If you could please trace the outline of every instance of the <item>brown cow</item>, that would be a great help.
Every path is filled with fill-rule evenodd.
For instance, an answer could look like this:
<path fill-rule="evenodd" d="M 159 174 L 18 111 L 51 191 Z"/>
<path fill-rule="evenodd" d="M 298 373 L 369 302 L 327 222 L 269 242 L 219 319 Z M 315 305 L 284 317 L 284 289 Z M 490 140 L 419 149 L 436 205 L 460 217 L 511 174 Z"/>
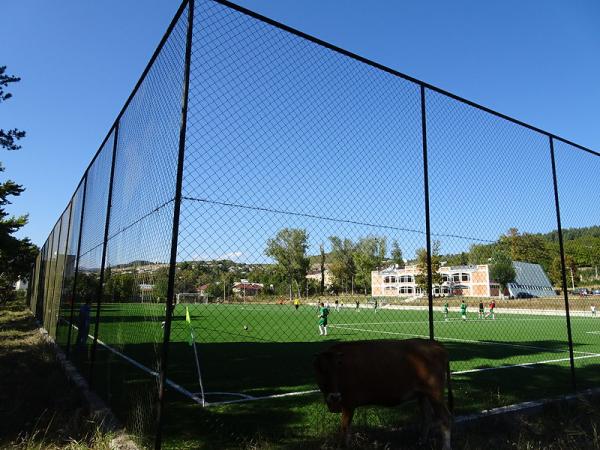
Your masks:
<path fill-rule="evenodd" d="M 375 340 L 338 343 L 316 355 L 314 363 L 317 383 L 331 412 L 342 412 L 342 433 L 346 446 L 349 442 L 349 431 L 355 408 L 366 405 L 394 406 L 415 398 L 419 400 L 424 416 L 423 425 L 423 437 L 427 439 L 430 426 L 429 414 L 433 413 L 441 429 L 444 450 L 450 449 L 452 396 L 448 356 L 445 347 L 436 341 L 421 339 L 410 339 L 406 340 Z M 444 389 L 447 383 L 448 389 L 448 410 L 444 400 Z"/>

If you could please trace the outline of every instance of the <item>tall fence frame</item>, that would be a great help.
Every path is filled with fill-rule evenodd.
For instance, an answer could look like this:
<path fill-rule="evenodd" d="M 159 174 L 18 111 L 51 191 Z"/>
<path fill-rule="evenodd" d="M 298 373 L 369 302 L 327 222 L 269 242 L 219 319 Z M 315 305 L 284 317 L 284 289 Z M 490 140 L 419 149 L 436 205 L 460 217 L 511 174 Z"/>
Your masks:
<path fill-rule="evenodd" d="M 91 385 L 95 388 L 98 382 L 95 375 L 102 329 L 103 303 L 106 297 L 107 271 L 121 269 L 118 265 L 108 263 L 111 239 L 138 223 L 145 223 L 146 215 L 112 233 L 113 199 L 117 154 L 121 149 L 120 130 L 124 115 L 138 94 L 142 100 L 152 96 L 152 92 L 145 84 L 167 45 L 171 45 L 173 65 L 183 71 L 164 83 L 172 83 L 172 98 L 180 98 L 178 129 L 169 133 L 169 143 L 177 136 L 176 159 L 167 172 L 175 176 L 164 184 L 166 202 L 160 205 L 153 204 L 147 215 L 154 214 L 165 206 L 172 211 L 168 249 L 168 263 L 155 263 L 166 268 L 168 272 L 164 312 L 155 312 L 152 321 L 156 322 L 161 315 L 163 331 L 158 345 L 156 370 L 147 370 L 156 381 L 156 390 L 149 401 L 156 403 L 156 410 L 152 411 L 154 447 L 161 448 L 163 421 L 169 410 L 165 403 L 165 393 L 169 385 L 168 374 L 174 310 L 175 306 L 180 224 L 185 166 L 185 154 L 188 143 L 188 100 L 190 95 L 191 71 L 194 55 L 194 29 L 203 19 L 200 2 L 196 0 L 184 0 L 137 83 L 84 174 L 73 196 L 41 249 L 31 273 L 31 282 L 29 290 L 29 305 L 38 320 L 53 337 L 58 336 L 60 327 L 64 326 L 64 342 L 60 342 L 69 358 L 73 357 L 73 349 L 89 338 L 85 335 L 76 339 L 74 326 L 77 305 L 82 303 L 82 278 L 98 277 L 92 287 L 96 292 L 90 314 L 96 313 L 90 320 L 94 327 L 88 361 L 80 369 L 86 372 Z M 426 247 L 428 335 L 431 340 L 435 338 L 434 318 L 433 253 L 431 217 L 435 215 L 430 206 L 430 184 L 434 176 L 429 170 L 430 150 L 428 146 L 430 116 L 428 95 L 434 94 L 545 138 L 550 159 L 555 222 L 559 243 L 561 289 L 564 302 L 571 388 L 575 392 L 578 388 L 572 330 L 566 256 L 561 219 L 560 185 L 555 152 L 555 143 L 560 143 L 594 157 L 600 157 L 600 153 L 409 76 L 224 0 L 204 0 L 204 4 L 216 4 L 270 27 L 391 76 L 404 80 L 417 90 L 419 99 L 420 129 L 415 131 L 421 138 L 424 213 Z M 104 210 L 94 212 L 103 217 L 104 223 L 98 224 L 103 236 L 96 246 L 101 252 L 99 267 L 82 268 L 80 264 L 84 218 L 89 213 L 87 199 L 93 186 L 89 179 L 92 168 L 102 151 L 110 153 L 110 168 L 105 197 L 103 190 L 99 198 L 106 201 Z M 110 365 L 113 357 L 128 353 L 125 345 L 102 364 Z M 174 110 L 152 119 L 159 123 L 166 116 L 175 116 Z M 147 229 L 160 226 L 152 223 L 140 232 L 152 236 L 154 232 Z M 160 129 L 140 138 L 141 145 L 154 133 L 165 133 Z"/>

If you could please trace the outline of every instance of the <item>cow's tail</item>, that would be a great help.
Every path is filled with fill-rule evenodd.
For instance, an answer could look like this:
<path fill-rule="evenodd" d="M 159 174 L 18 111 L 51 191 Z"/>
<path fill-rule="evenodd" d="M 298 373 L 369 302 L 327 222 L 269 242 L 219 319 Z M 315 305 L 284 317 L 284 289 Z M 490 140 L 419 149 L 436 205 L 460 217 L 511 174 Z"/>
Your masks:
<path fill-rule="evenodd" d="M 452 389 L 451 384 L 451 375 L 449 359 L 447 360 L 446 369 L 446 378 L 448 394 L 448 408 L 451 414 L 452 413 L 453 413 L 454 406 Z"/>

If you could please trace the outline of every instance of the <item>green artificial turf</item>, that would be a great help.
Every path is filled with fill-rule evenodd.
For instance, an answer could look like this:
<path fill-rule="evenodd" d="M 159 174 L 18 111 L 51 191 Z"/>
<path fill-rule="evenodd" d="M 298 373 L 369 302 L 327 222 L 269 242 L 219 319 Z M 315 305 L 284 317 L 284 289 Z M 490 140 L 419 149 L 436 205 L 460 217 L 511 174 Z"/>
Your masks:
<path fill-rule="evenodd" d="M 195 335 L 206 399 L 214 405 L 204 408 L 169 387 L 166 406 L 165 446 L 174 448 L 229 447 L 250 447 L 266 442 L 288 447 L 314 442 L 316 446 L 335 435 L 339 416 L 328 413 L 319 394 L 307 394 L 219 405 L 213 403 L 316 390 L 311 362 L 313 355 L 335 342 L 347 340 L 429 337 L 428 311 L 364 308 L 343 308 L 338 312 L 331 306 L 328 337 L 318 335 L 316 306 L 303 305 L 296 311 L 292 305 L 246 304 L 188 304 L 192 326 L 185 321 L 185 305 L 178 305 L 174 313 L 169 350 L 168 379 L 190 392 L 200 393 L 194 350 L 188 343 L 192 329 Z M 456 412 L 462 414 L 568 392 L 572 389 L 565 317 L 528 313 L 512 314 L 497 312 L 496 319 L 478 319 L 477 312 L 470 310 L 467 321 L 462 321 L 457 311 L 451 311 L 448 321 L 436 310 L 434 325 L 436 338 L 445 344 L 450 354 Z M 156 380 L 148 371 L 156 371 L 163 335 L 164 304 L 104 304 L 98 332 L 100 342 L 93 377 L 94 386 L 109 402 L 127 425 L 140 435 L 153 435 Z M 600 381 L 600 318 L 571 317 L 578 388 L 595 385 Z M 400 409 L 366 408 L 355 419 L 356 424 L 367 429 L 396 427 L 401 420 L 414 421 L 414 404 Z M 73 354 L 85 368 L 87 351 L 81 350 Z M 115 350 L 146 367 L 146 372 L 110 349 Z"/>

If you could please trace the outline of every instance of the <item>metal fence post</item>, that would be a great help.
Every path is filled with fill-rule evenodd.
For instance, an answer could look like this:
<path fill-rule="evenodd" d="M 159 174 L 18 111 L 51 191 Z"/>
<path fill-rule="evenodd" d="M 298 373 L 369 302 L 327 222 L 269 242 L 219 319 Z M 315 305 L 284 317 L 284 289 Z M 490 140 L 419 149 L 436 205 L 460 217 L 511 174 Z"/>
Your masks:
<path fill-rule="evenodd" d="M 160 450 L 162 442 L 162 426 L 164 414 L 164 407 L 165 385 L 167 377 L 168 355 L 173 307 L 174 290 L 177 256 L 182 189 L 186 138 L 189 89 L 191 58 L 194 11 L 194 0 L 188 0 L 188 25 L 187 29 L 182 100 L 182 112 L 180 130 L 176 180 L 174 204 L 171 249 L 166 304 L 166 313 L 164 331 L 162 352 L 159 364 L 159 384 L 156 433 L 155 438 L 155 449 Z"/>
<path fill-rule="evenodd" d="M 90 357 L 89 378 L 89 386 L 93 387 L 93 376 L 96 354 L 97 350 L 98 332 L 100 320 L 100 315 L 102 299 L 104 287 L 104 282 L 106 259 L 108 235 L 109 231 L 113 189 L 114 173 L 120 121 L 117 121 L 114 127 L 113 143 L 109 184 L 105 223 L 102 254 L 96 311 L 94 335 Z"/>
<path fill-rule="evenodd" d="M 429 189 L 428 160 L 426 117 L 425 88 L 421 83 L 420 87 L 421 107 L 422 141 L 423 159 L 424 196 L 425 206 L 426 238 L 427 266 L 428 311 L 429 319 L 429 331 L 430 339 L 434 339 L 433 306 L 432 279 L 431 239 L 430 220 Z"/>
<path fill-rule="evenodd" d="M 82 235 L 83 221 L 85 208 L 87 185 L 87 170 L 83 179 L 83 197 L 80 218 L 78 239 L 75 263 L 75 269 L 70 301 L 71 305 L 69 324 L 66 348 L 66 357 L 69 358 L 72 332 L 74 315 L 74 311 L 76 295 L 77 282 L 79 267 L 79 261 Z"/>
<path fill-rule="evenodd" d="M 571 372 L 572 386 L 573 390 L 577 391 L 574 359 L 572 333 L 570 318 L 569 300 L 568 295 L 565 260 L 562 229 L 560 211 L 559 199 L 556 168 L 554 145 L 554 138 L 549 136 L 551 158 L 553 179 L 554 194 L 558 233 L 561 263 L 561 269 L 562 284 L 565 306 L 567 331 Z"/>

